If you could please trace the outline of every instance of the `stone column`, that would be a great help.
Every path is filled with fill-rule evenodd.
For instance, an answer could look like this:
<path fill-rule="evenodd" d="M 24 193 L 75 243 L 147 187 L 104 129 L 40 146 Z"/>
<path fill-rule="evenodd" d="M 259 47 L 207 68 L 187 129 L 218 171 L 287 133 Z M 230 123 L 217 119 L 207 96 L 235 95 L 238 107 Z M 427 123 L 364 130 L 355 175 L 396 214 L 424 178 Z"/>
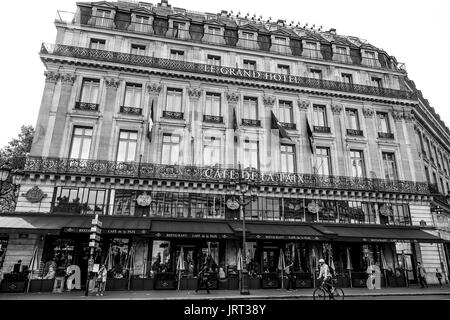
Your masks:
<path fill-rule="evenodd" d="M 226 150 L 225 157 L 225 165 L 231 165 L 237 167 L 239 162 L 242 162 L 241 159 L 239 150 L 242 150 L 242 141 L 240 141 L 241 136 L 240 125 L 240 113 L 238 109 L 238 104 L 240 99 L 240 95 L 235 92 L 226 92 L 226 98 L 228 107 L 226 109 L 228 113 L 228 119 L 230 119 L 227 124 L 225 136 L 225 146 Z M 233 110 L 235 111 L 236 117 L 237 127 L 235 132 L 234 128 L 234 121 Z"/>
<path fill-rule="evenodd" d="M 202 114 L 202 110 L 200 100 L 202 94 L 202 90 L 197 87 L 190 87 L 187 89 L 188 97 L 188 108 L 185 110 L 189 113 L 185 115 L 188 125 L 188 138 L 189 140 L 187 145 L 188 155 L 188 159 L 187 163 L 193 165 L 198 166 L 202 166 L 202 119 L 201 121 Z"/>
<path fill-rule="evenodd" d="M 105 105 L 103 107 L 102 119 L 102 123 L 100 133 L 100 140 L 97 157 L 98 160 L 106 160 L 113 161 L 116 160 L 112 158 L 114 154 L 114 148 L 116 145 L 114 141 L 114 132 L 113 119 L 115 111 L 117 92 L 117 90 L 120 84 L 120 80 L 116 78 L 104 78 L 106 87 Z"/>
<path fill-rule="evenodd" d="M 53 98 L 56 85 L 61 75 L 57 72 L 53 71 L 45 71 L 44 74 L 46 79 L 46 83 L 44 89 L 37 121 L 36 126 L 35 133 L 30 153 L 31 156 L 42 156 L 43 154 L 44 139 L 48 125 L 49 114 Z"/>
<path fill-rule="evenodd" d="M 344 118 L 340 115 L 342 115 L 343 105 L 338 103 L 332 103 L 331 108 L 332 111 L 335 130 L 334 134 L 336 138 L 336 146 L 337 168 L 333 172 L 334 175 L 349 175 L 347 168 L 347 163 L 348 153 L 346 139 L 345 125 Z"/>
<path fill-rule="evenodd" d="M 61 88 L 60 97 L 56 113 L 55 119 L 50 146 L 48 157 L 59 157 L 60 155 L 61 144 L 63 139 L 62 138 L 66 122 L 67 111 L 69 107 L 74 107 L 68 105 L 72 91 L 73 85 L 76 79 L 76 75 L 73 73 L 63 73 L 61 76 Z"/>
<path fill-rule="evenodd" d="M 420 151 L 421 155 L 421 147 L 416 140 L 415 129 L 415 118 L 411 111 L 405 111 L 403 115 L 404 120 L 403 125 L 403 129 L 405 133 L 409 140 L 408 157 L 410 161 L 410 166 L 412 174 L 412 181 L 420 181 L 425 182 L 427 181 L 424 170 L 423 163 L 422 155 L 418 157 Z"/>
<path fill-rule="evenodd" d="M 151 141 L 145 145 L 144 153 L 143 162 L 159 163 L 161 148 L 161 141 L 158 140 L 158 136 L 157 132 L 159 128 L 158 124 L 159 120 L 158 115 L 160 114 L 159 109 L 158 100 L 162 87 L 159 83 L 152 82 L 147 85 L 147 91 L 149 94 L 148 106 L 147 111 L 145 125 L 146 123 L 146 131 L 147 139 L 149 136 Z M 149 122 L 152 116 L 153 120 L 153 126 L 151 131 L 149 134 Z"/>
<path fill-rule="evenodd" d="M 402 165 L 397 169 L 402 169 L 402 172 L 399 172 L 399 179 L 404 180 L 413 180 L 412 172 L 414 168 L 411 155 L 411 139 L 404 130 L 403 111 L 393 111 L 392 115 L 394 119 L 394 123 L 396 130 L 396 140 L 399 146 L 399 155 L 398 160 L 396 157 L 396 162 Z M 416 136 L 412 135 L 413 142 L 415 141 L 415 137 Z"/>
<path fill-rule="evenodd" d="M 378 157 L 378 147 L 377 143 L 378 131 L 376 125 L 376 120 L 374 120 L 374 112 L 372 108 L 364 106 L 363 110 L 363 114 L 365 119 L 366 128 L 367 132 L 365 133 L 367 137 L 372 138 L 368 140 L 368 154 L 370 158 L 367 159 L 367 166 L 369 170 L 367 174 L 367 178 L 383 178 L 382 168 L 380 167 L 380 163 Z"/>
<path fill-rule="evenodd" d="M 308 111 L 311 103 L 307 100 L 298 100 L 297 102 L 300 112 L 300 127 L 298 128 L 300 133 L 299 145 L 296 150 L 297 166 L 297 171 L 302 173 L 307 172 L 312 172 L 312 164 L 311 159 L 313 158 L 313 154 L 311 153 L 310 144 L 307 128 Z"/>
<path fill-rule="evenodd" d="M 264 114 L 261 120 L 263 128 L 268 128 L 267 133 L 271 133 L 268 136 L 266 148 L 267 148 L 267 154 L 261 156 L 271 159 L 271 163 L 266 166 L 266 168 L 261 168 L 261 170 L 273 171 L 276 172 L 280 170 L 280 164 L 277 158 L 274 158 L 279 156 L 280 148 L 280 140 L 279 133 L 278 129 L 272 129 L 271 120 L 271 113 L 273 109 L 275 102 L 275 97 L 270 95 L 264 95 L 263 98 L 264 110 Z"/>

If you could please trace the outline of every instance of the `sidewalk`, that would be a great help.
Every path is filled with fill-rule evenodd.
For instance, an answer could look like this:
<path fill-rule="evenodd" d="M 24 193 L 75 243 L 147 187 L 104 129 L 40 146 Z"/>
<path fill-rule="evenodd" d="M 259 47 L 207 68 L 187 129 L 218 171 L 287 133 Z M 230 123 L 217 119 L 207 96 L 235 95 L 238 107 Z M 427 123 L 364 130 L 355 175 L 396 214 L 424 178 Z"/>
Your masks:
<path fill-rule="evenodd" d="M 196 294 L 194 291 L 161 290 L 143 291 L 107 291 L 103 297 L 97 297 L 93 292 L 87 297 L 84 296 L 84 291 L 80 290 L 62 293 L 4 293 L 0 294 L 0 300 L 14 300 L 18 299 L 25 300 L 37 300 L 41 299 L 48 300 L 83 300 L 92 299 L 107 300 L 111 299 L 126 300 L 182 300 L 205 299 L 216 300 L 239 299 L 261 299 L 265 300 L 272 299 L 312 299 L 312 295 L 313 289 L 299 289 L 295 291 L 287 291 L 283 289 L 260 289 L 258 290 L 251 290 L 249 296 L 241 295 L 238 290 L 212 290 L 209 295 L 203 290 Z M 383 288 L 379 290 L 371 290 L 364 288 L 347 288 L 343 289 L 346 297 L 353 297 L 382 296 L 407 296 L 430 295 L 450 295 L 450 286 L 447 285 L 442 287 L 431 287 L 423 289 L 417 286 L 406 288 Z"/>

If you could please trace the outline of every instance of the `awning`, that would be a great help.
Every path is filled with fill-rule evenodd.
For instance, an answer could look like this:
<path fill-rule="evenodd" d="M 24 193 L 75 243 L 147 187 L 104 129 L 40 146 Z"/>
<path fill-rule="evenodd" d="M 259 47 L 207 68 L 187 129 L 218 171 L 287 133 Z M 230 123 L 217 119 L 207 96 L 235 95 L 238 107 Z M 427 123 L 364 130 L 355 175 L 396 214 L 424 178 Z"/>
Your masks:
<path fill-rule="evenodd" d="M 16 215 L 0 216 L 0 232 L 36 233 L 41 234 L 59 234 L 62 228 L 67 227 L 85 227 L 90 228 L 89 224 L 90 224 L 92 217 L 57 216 L 34 214 L 36 215 Z"/>
<path fill-rule="evenodd" d="M 157 238 L 183 238 L 206 239 L 226 239 L 233 238 L 234 234 L 228 223 L 220 221 L 220 222 L 189 221 L 159 220 L 153 220 L 151 226 L 150 233 Z"/>
<path fill-rule="evenodd" d="M 279 239 L 292 240 L 326 240 L 323 234 L 308 225 L 291 225 L 267 223 L 250 223 L 246 222 L 246 237 L 256 239 L 260 239 L 275 240 Z M 242 233 L 242 222 L 230 222 L 230 225 L 237 234 Z"/>
<path fill-rule="evenodd" d="M 373 242 L 393 242 L 402 241 L 427 242 L 437 243 L 438 242 L 442 242 L 443 240 L 429 233 L 418 228 L 410 227 L 399 227 L 385 226 L 381 227 L 367 226 L 328 226 L 319 225 L 313 227 L 331 239 L 338 241 L 350 241 Z"/>

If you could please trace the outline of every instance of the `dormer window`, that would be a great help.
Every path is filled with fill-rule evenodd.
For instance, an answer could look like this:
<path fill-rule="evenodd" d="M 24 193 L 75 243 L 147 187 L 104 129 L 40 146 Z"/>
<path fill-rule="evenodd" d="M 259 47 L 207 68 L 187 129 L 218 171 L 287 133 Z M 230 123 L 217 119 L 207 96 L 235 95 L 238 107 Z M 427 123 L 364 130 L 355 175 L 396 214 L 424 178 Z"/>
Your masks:
<path fill-rule="evenodd" d="M 173 48 L 170 52 L 170 58 L 176 60 L 184 60 L 184 51 L 178 50 L 173 50 Z"/>
<path fill-rule="evenodd" d="M 183 38 L 184 40 L 184 36 L 186 31 L 186 25 L 185 23 L 177 22 L 174 21 L 173 24 L 173 37 L 176 38 Z"/>
<path fill-rule="evenodd" d="M 101 39 L 91 39 L 90 44 L 90 49 L 101 50 L 105 50 L 106 41 Z"/>
<path fill-rule="evenodd" d="M 242 38 L 245 40 L 254 40 L 254 33 L 250 32 L 243 31 L 242 34 Z"/>
<path fill-rule="evenodd" d="M 225 44 L 224 31 L 224 29 L 225 25 L 220 22 L 216 20 L 207 20 L 209 21 L 205 21 L 204 30 L 204 35 L 202 40 L 207 43 L 221 44 Z"/>
<path fill-rule="evenodd" d="M 238 31 L 239 39 L 237 45 L 240 47 L 251 49 L 258 49 L 257 39 L 257 35 L 255 32 L 244 30 L 240 30 Z"/>
<path fill-rule="evenodd" d="M 282 37 L 276 37 L 274 38 L 275 40 L 275 44 L 280 45 L 286 45 L 286 38 Z"/>
<path fill-rule="evenodd" d="M 364 55 L 363 60 L 365 65 L 372 67 L 374 67 L 378 66 L 376 58 L 375 52 L 371 51 L 364 51 Z"/>
<path fill-rule="evenodd" d="M 221 35 L 221 29 L 219 27 L 215 27 L 209 26 L 208 28 L 208 32 L 212 35 Z"/>
<path fill-rule="evenodd" d="M 136 32 L 148 33 L 152 33 L 153 32 L 152 25 L 152 21 L 150 21 L 150 17 L 148 16 L 141 15 L 137 14 L 136 15 L 132 14 L 132 23 L 130 26 L 131 29 Z"/>
<path fill-rule="evenodd" d="M 145 55 L 146 47 L 144 45 L 132 44 L 131 47 L 131 54 L 138 55 Z"/>
<path fill-rule="evenodd" d="M 335 49 L 333 56 L 334 60 L 345 63 L 350 62 L 349 56 L 348 56 L 347 52 L 347 48 L 345 47 L 336 46 Z"/>
<path fill-rule="evenodd" d="M 110 10 L 98 9 L 97 8 L 95 17 L 96 17 L 95 21 L 95 25 L 97 26 L 106 27 L 111 27 L 112 25 L 111 12 Z"/>
<path fill-rule="evenodd" d="M 286 37 L 276 36 L 272 36 L 272 42 L 271 51 L 273 51 L 284 54 L 288 54 L 292 53 L 290 51 L 288 39 Z"/>
<path fill-rule="evenodd" d="M 319 58 L 319 54 L 317 48 L 317 43 L 313 42 L 306 41 L 305 44 L 305 50 L 303 50 L 304 54 L 306 57 L 315 59 Z"/>

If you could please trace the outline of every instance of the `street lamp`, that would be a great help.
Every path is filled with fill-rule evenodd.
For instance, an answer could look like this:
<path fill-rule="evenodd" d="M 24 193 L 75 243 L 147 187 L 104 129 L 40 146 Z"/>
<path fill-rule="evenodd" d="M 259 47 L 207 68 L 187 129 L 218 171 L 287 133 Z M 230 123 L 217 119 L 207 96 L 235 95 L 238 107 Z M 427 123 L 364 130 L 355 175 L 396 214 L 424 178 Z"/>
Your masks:
<path fill-rule="evenodd" d="M 242 218 L 242 223 L 243 241 L 242 246 L 243 250 L 242 263 L 243 264 L 241 272 L 240 295 L 250 295 L 249 289 L 248 270 L 247 271 L 246 254 L 247 254 L 246 247 L 246 237 L 245 216 L 244 207 L 250 203 L 257 200 L 256 189 L 253 183 L 242 179 L 241 163 L 239 164 L 238 175 L 239 173 L 238 183 L 230 183 L 236 187 L 235 191 L 241 194 L 239 200 L 235 200 L 239 205 L 240 211 L 240 215 Z M 245 201 L 245 195 L 250 189 L 251 197 L 249 200 Z"/>
<path fill-rule="evenodd" d="M 0 180 L 2 183 L 6 181 L 8 178 L 12 168 L 11 168 L 7 162 L 0 167 Z"/>

